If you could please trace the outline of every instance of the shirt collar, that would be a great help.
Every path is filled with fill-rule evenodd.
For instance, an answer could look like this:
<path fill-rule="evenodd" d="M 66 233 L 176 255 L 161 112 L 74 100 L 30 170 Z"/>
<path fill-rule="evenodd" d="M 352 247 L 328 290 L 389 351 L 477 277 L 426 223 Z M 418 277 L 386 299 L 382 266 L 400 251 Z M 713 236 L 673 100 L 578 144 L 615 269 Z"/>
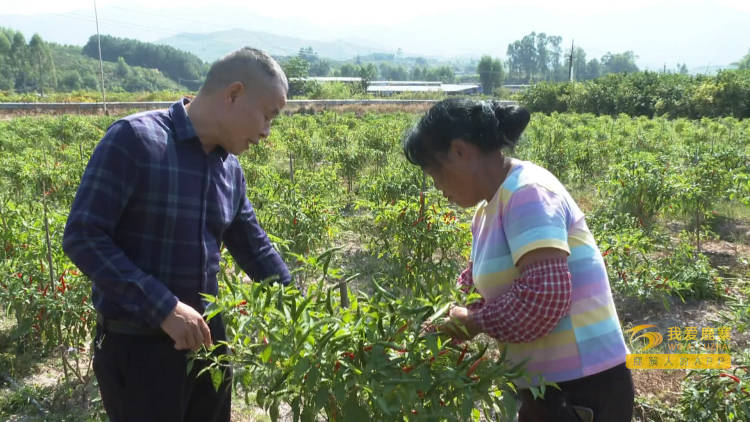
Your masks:
<path fill-rule="evenodd" d="M 195 129 L 187 114 L 186 105 L 190 102 L 190 98 L 184 97 L 170 106 L 169 113 L 174 125 L 175 131 L 175 138 L 177 142 L 194 140 L 200 142 Z M 227 157 L 228 153 L 221 146 L 218 146 L 210 153 L 217 154 L 223 162 Z"/>

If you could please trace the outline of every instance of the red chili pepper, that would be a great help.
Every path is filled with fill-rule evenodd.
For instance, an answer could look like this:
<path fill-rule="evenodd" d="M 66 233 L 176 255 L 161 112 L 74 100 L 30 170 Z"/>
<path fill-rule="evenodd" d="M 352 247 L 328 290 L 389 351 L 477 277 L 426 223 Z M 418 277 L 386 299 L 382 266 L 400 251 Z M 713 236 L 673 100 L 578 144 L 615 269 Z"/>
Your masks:
<path fill-rule="evenodd" d="M 602 257 L 605 257 L 610 254 L 611 250 L 611 248 L 608 248 L 603 254 L 602 252 Z"/>
<path fill-rule="evenodd" d="M 725 373 L 721 373 L 720 372 L 719 377 L 726 377 L 732 379 L 734 382 L 739 383 L 740 383 L 740 379 L 737 377 L 733 375 Z"/>
<path fill-rule="evenodd" d="M 456 363 L 457 366 L 461 364 L 464 358 L 468 348 L 468 344 L 467 346 L 466 344 L 460 353 Z"/>
<path fill-rule="evenodd" d="M 471 376 L 476 369 L 479 365 L 479 364 L 487 358 L 483 357 L 482 357 L 472 364 L 468 369 L 466 374 L 467 376 Z"/>
<path fill-rule="evenodd" d="M 61 275 L 59 279 L 59 283 L 60 281 L 61 285 L 57 287 L 57 289 L 61 294 L 64 294 L 67 289 L 67 284 L 66 286 L 65 280 L 63 275 Z"/>
<path fill-rule="evenodd" d="M 244 300 L 240 301 L 237 305 L 234 306 L 237 308 L 243 307 L 247 305 L 247 301 L 243 299 Z M 247 311 L 244 309 L 240 309 L 239 312 L 242 315 L 248 315 Z"/>
<path fill-rule="evenodd" d="M 409 373 L 412 371 L 413 367 L 409 365 L 406 365 L 401 368 L 403 372 L 408 374 Z"/>
<path fill-rule="evenodd" d="M 23 277 L 23 274 L 20 272 L 15 275 L 20 279 Z"/>
<path fill-rule="evenodd" d="M 340 361 L 336 360 L 334 368 L 334 372 L 337 372 L 340 368 L 341 364 Z"/>
<path fill-rule="evenodd" d="M 417 415 L 418 413 L 418 411 L 414 409 L 412 409 L 411 412 L 413 415 Z"/>
<path fill-rule="evenodd" d="M 262 340 L 265 345 L 268 345 L 269 343 L 269 339 L 268 341 L 267 337 L 264 336 Z"/>
<path fill-rule="evenodd" d="M 373 347 L 372 345 L 367 345 L 369 346 L 364 346 L 363 350 L 367 352 L 371 351 Z"/>
<path fill-rule="evenodd" d="M 424 398 L 424 394 L 422 390 L 417 390 L 417 394 L 419 398 Z"/>

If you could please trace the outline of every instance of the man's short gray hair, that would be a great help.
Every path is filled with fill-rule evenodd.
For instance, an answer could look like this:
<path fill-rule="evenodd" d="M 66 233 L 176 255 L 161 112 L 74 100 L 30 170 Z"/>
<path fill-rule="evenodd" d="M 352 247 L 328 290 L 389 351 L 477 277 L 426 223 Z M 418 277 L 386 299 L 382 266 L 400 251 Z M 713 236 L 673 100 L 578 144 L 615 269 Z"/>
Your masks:
<path fill-rule="evenodd" d="M 213 92 L 222 89 L 234 82 L 242 82 L 247 86 L 252 86 L 266 81 L 259 80 L 261 75 L 273 80 L 278 78 L 288 90 L 287 79 L 280 65 L 270 55 L 259 49 L 248 47 L 244 47 L 230 53 L 213 63 L 207 75 L 200 92 Z"/>

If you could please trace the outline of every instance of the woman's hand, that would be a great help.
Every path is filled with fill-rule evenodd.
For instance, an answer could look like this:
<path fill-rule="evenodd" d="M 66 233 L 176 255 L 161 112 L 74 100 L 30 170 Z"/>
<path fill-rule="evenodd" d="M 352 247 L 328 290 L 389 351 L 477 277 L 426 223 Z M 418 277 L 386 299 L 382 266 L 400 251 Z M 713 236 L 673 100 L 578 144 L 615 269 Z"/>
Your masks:
<path fill-rule="evenodd" d="M 445 318 L 442 323 L 435 324 L 438 331 L 450 336 L 455 340 L 462 341 L 470 340 L 478 334 L 481 330 L 474 320 L 470 318 L 468 309 L 466 307 L 456 306 L 452 306 L 449 312 L 449 316 Z"/>

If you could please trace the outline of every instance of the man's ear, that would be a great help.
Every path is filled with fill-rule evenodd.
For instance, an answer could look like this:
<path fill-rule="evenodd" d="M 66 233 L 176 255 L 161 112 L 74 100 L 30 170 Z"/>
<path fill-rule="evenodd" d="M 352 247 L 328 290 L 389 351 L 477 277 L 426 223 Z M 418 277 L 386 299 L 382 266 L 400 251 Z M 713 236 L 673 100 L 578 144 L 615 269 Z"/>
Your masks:
<path fill-rule="evenodd" d="M 225 90 L 225 100 L 230 101 L 228 102 L 234 103 L 238 97 L 244 93 L 245 89 L 244 83 L 240 82 L 239 80 L 228 85 Z"/>

